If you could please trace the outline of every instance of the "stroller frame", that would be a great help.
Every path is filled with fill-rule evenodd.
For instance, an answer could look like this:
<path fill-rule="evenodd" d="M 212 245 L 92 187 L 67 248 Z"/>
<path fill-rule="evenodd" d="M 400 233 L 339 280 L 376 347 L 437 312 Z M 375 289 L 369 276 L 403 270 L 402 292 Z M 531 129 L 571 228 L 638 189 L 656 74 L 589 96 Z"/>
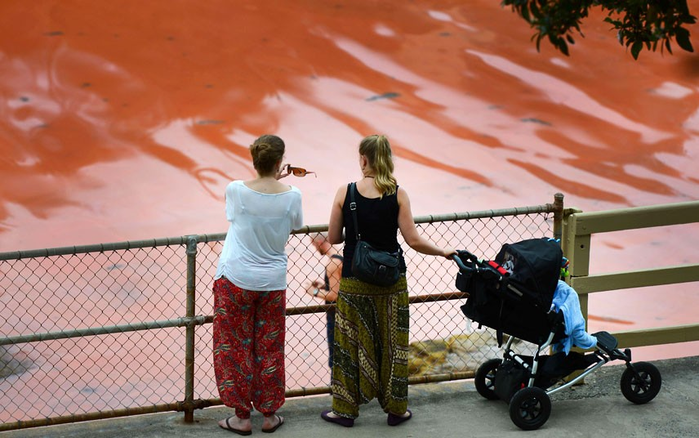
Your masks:
<path fill-rule="evenodd" d="M 545 353 L 564 335 L 564 318 L 562 312 L 556 312 L 536 310 L 535 314 L 547 321 L 537 326 L 537 333 L 519 327 L 523 320 L 510 323 L 501 319 L 508 316 L 507 308 L 503 311 L 504 304 L 500 305 L 498 318 L 494 319 L 491 311 L 479 312 L 476 306 L 492 306 L 492 297 L 504 301 L 509 300 L 526 308 L 529 304 L 522 300 L 533 294 L 520 283 L 508 281 L 510 273 L 499 265 L 500 253 L 495 261 L 478 260 L 473 254 L 462 250 L 452 257 L 459 267 L 456 283 L 457 289 L 471 294 L 461 311 L 470 319 L 498 331 L 498 345 L 503 346 L 503 332 L 509 335 L 503 349 L 502 359 L 490 359 L 480 365 L 476 372 L 474 382 L 478 393 L 486 399 L 495 400 L 499 399 L 508 403 L 510 417 L 514 424 L 524 430 L 534 430 L 544 425 L 551 414 L 550 395 L 572 387 L 611 361 L 624 360 L 626 367 L 621 378 L 620 387 L 625 398 L 634 404 L 645 404 L 655 398 L 661 387 L 661 374 L 653 364 L 646 362 L 631 363 L 631 349 L 619 350 L 616 337 L 604 331 L 592 334 L 597 340 L 597 346 L 590 352 L 584 354 L 573 352 L 569 355 L 560 352 L 550 356 Z M 533 356 L 527 356 L 516 353 L 512 347 L 517 338 L 538 346 Z M 559 370 L 555 367 L 557 363 L 564 364 L 571 357 L 571 364 Z M 562 384 L 562 380 L 574 372 L 579 374 Z M 490 295 L 491 302 L 485 302 L 482 294 Z M 548 327 L 548 333 L 544 338 L 542 327 Z M 548 368 L 545 374 L 543 368 Z"/>
<path fill-rule="evenodd" d="M 597 360 L 589 366 L 581 371 L 577 376 L 563 384 L 559 385 L 552 389 L 546 389 L 546 394 L 550 395 L 576 385 L 577 383 L 596 371 L 604 365 L 612 361 L 621 359 L 626 362 L 627 367 L 631 367 L 631 350 L 626 348 L 623 352 L 610 345 L 603 345 L 600 340 L 607 336 L 612 337 L 606 332 L 598 332 L 592 336 L 598 336 L 599 348 L 587 355 L 594 355 Z M 539 359 L 551 346 L 555 333 L 551 332 L 550 336 L 545 343 L 539 346 L 534 357 L 531 365 L 511 348 L 513 343 L 517 338 L 513 337 L 509 337 L 504 347 L 503 356 L 504 360 L 511 360 L 516 362 L 526 370 L 528 370 L 530 376 L 527 381 L 527 387 L 534 387 L 540 361 Z"/>

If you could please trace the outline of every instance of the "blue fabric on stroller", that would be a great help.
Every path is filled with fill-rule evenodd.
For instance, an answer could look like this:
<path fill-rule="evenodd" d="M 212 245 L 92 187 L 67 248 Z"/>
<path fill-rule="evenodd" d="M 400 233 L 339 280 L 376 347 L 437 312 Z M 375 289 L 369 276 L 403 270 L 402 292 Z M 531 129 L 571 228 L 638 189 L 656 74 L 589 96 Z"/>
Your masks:
<path fill-rule="evenodd" d="M 567 355 L 573 345 L 584 349 L 589 349 L 597 345 L 597 338 L 589 334 L 585 329 L 585 321 L 583 317 L 577 292 L 564 281 L 559 280 L 553 297 L 551 309 L 556 312 L 562 312 L 564 316 L 564 329 L 565 337 L 561 338 L 553 347 L 555 351 L 562 351 Z"/>

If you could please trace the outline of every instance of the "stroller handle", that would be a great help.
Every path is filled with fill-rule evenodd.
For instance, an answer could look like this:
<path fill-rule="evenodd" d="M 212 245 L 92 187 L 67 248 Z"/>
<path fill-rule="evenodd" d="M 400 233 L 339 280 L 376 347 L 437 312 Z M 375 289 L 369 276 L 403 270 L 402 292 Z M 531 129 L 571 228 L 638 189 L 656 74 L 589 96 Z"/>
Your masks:
<path fill-rule="evenodd" d="M 469 252 L 465 250 L 458 250 L 456 255 L 452 255 L 450 258 L 454 261 L 462 272 L 472 272 L 477 270 L 476 267 L 477 259 L 474 255 Z M 467 266 L 463 261 L 464 258 L 469 261 L 471 266 Z"/>

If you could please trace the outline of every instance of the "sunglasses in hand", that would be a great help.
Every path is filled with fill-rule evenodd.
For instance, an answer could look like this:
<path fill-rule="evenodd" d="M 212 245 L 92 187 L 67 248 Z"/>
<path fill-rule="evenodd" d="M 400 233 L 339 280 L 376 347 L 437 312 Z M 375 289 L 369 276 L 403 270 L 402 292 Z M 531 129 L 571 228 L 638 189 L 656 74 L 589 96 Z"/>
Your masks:
<path fill-rule="evenodd" d="M 287 173 L 292 174 L 297 177 L 304 177 L 308 174 L 313 174 L 317 179 L 317 176 L 315 172 L 311 171 L 307 171 L 306 169 L 299 167 L 294 167 L 290 165 L 287 165 Z"/>

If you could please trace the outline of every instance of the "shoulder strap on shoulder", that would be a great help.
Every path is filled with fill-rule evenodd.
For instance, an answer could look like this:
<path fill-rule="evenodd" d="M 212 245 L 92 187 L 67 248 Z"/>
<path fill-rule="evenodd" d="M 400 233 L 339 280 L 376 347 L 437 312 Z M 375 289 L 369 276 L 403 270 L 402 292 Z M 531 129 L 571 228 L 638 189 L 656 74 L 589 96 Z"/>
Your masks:
<path fill-rule="evenodd" d="M 359 230 L 356 209 L 357 211 L 357 205 L 355 200 L 356 184 L 355 182 L 352 182 L 349 190 L 350 194 L 350 205 L 349 205 L 352 216 L 355 229 L 356 239 L 357 241 L 361 240 L 361 235 Z"/>

